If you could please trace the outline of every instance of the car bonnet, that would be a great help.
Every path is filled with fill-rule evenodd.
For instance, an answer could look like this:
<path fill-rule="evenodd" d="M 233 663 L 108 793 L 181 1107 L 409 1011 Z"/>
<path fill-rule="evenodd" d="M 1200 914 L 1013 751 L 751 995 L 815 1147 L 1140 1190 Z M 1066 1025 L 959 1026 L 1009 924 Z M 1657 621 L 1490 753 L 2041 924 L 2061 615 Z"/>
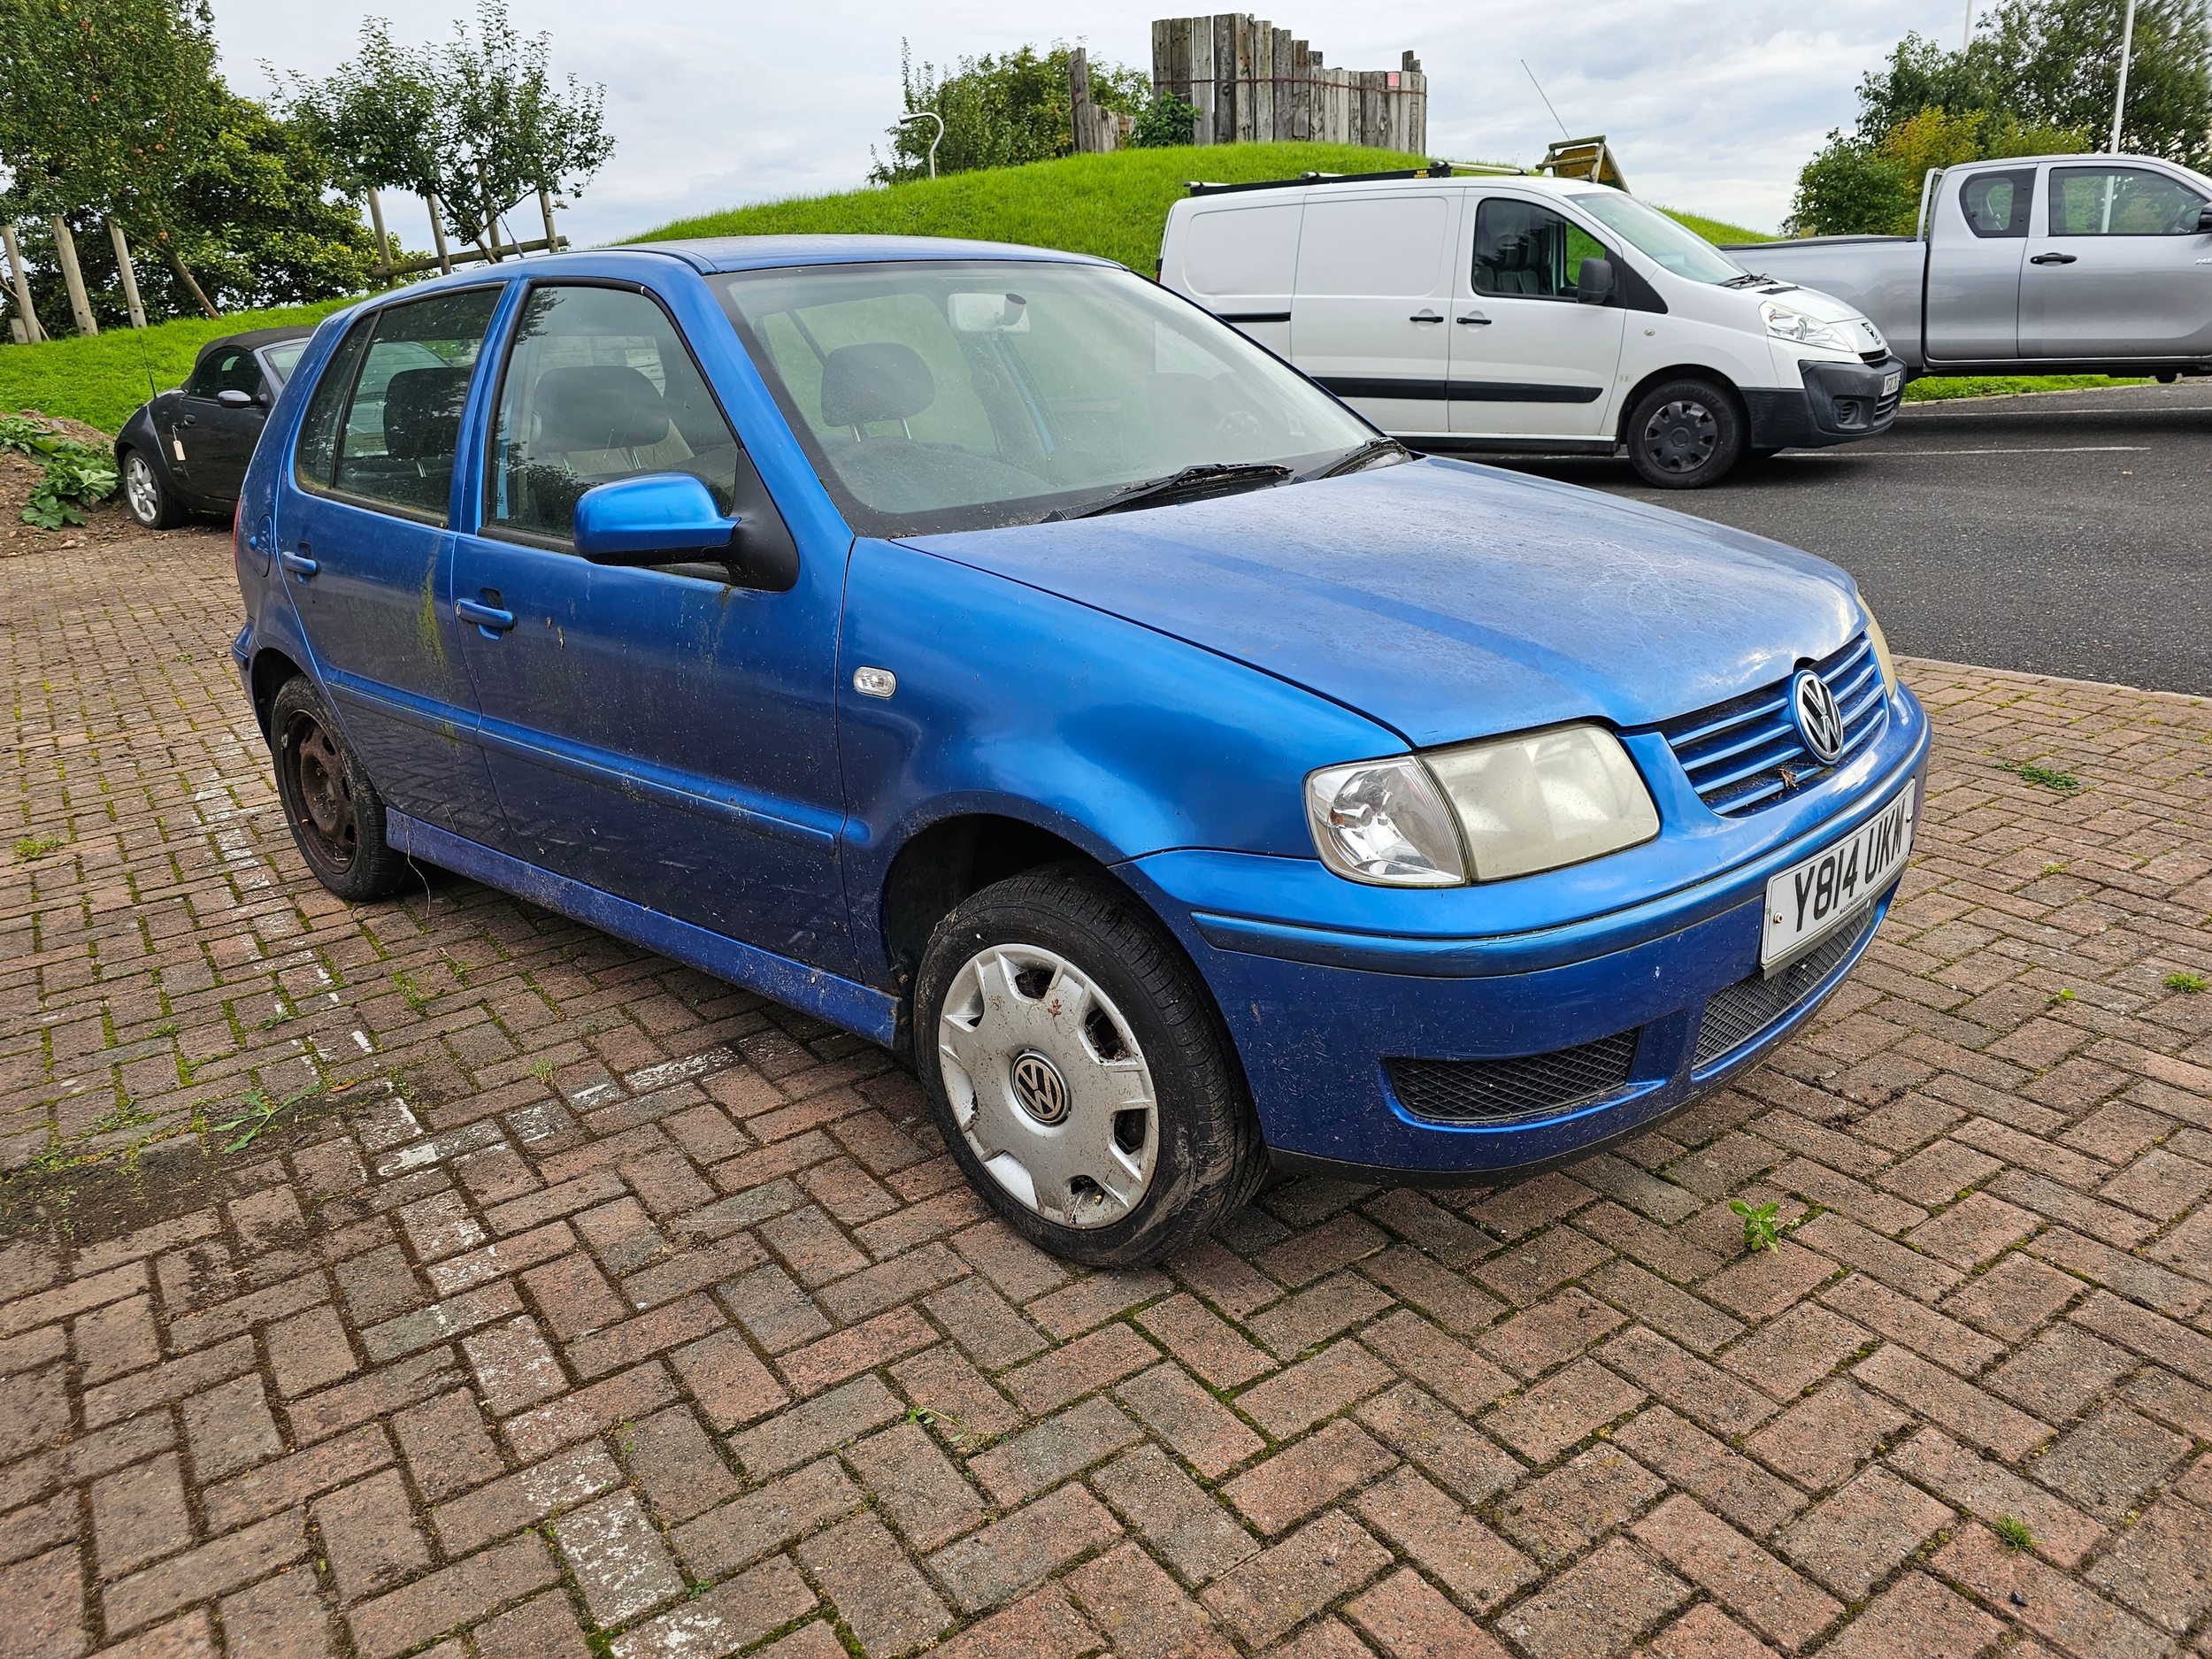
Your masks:
<path fill-rule="evenodd" d="M 910 538 L 902 544 L 1064 596 L 1246 663 L 1379 720 L 1418 747 L 1594 717 L 1628 728 L 1650 725 L 1763 686 L 1844 644 L 1862 625 L 1850 579 L 1820 559 L 1741 532 L 1584 490 L 1453 462 L 1428 461 L 1194 503 L 1059 523 Z"/>

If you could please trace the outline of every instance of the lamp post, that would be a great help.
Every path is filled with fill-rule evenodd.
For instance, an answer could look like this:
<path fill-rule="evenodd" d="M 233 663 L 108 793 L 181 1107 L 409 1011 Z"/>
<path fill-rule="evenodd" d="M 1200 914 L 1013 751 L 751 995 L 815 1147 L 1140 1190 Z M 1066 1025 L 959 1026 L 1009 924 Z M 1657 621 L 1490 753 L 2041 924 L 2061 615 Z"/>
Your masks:
<path fill-rule="evenodd" d="M 936 133 L 930 144 L 928 157 L 930 176 L 933 180 L 936 178 L 935 153 L 944 134 L 944 122 L 935 111 L 925 111 L 901 117 L 898 124 L 902 125 L 922 119 L 929 119 L 936 123 Z"/>
<path fill-rule="evenodd" d="M 2131 50 L 2132 25 L 2135 13 L 2135 0 L 2127 0 L 2124 19 L 2117 89 L 2112 123 L 2109 153 L 2118 154 L 2120 148 L 2123 115 L 2128 80 L 2129 61 Z"/>

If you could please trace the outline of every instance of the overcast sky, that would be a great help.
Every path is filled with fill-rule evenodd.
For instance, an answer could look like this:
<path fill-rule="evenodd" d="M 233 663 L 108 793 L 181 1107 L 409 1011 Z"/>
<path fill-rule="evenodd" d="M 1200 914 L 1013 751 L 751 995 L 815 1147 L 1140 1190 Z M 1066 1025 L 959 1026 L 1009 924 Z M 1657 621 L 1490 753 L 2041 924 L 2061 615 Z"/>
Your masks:
<path fill-rule="evenodd" d="M 1586 0 L 1579 5 L 1370 4 L 1352 10 L 1306 1 L 1275 11 L 1271 21 L 1309 38 L 1333 65 L 1394 68 L 1407 48 L 1418 53 L 1431 82 L 1430 150 L 1443 157 L 1534 161 L 1558 131 L 1521 67 L 1524 57 L 1573 135 L 1608 133 L 1639 196 L 1768 231 L 1786 214 L 1796 171 L 1831 127 L 1850 123 L 1857 80 L 1909 29 L 1956 42 L 1964 19 L 1963 0 L 1852 0 L 1816 6 L 1801 0 Z M 1149 67 L 1149 20 L 1173 3 L 1110 0 L 1038 12 L 979 0 L 824 0 L 763 8 L 689 0 L 612 5 L 603 0 L 511 0 L 518 25 L 553 35 L 556 69 L 605 84 L 618 151 L 562 227 L 580 243 L 622 239 L 680 217 L 748 202 L 849 188 L 864 182 L 872 146 L 898 112 L 901 35 L 921 61 L 1079 39 L 1099 58 Z M 225 73 L 237 90 L 259 96 L 269 89 L 261 62 L 319 75 L 350 50 L 362 11 L 389 16 L 400 39 L 442 35 L 465 8 L 456 0 L 372 0 L 361 8 L 285 0 L 215 0 Z M 388 204 L 393 230 L 416 247 L 429 242 L 420 209 Z"/>

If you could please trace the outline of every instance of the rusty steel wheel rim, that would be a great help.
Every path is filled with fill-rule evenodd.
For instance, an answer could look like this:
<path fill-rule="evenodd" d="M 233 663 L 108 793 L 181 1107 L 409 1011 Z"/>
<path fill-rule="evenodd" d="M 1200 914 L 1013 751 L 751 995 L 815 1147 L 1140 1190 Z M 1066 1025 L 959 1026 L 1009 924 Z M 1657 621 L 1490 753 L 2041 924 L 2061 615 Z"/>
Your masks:
<path fill-rule="evenodd" d="M 357 855 L 358 841 L 357 816 L 349 772 L 332 738 L 320 723 L 307 716 L 296 717 L 288 735 L 287 754 L 299 812 L 298 827 L 318 858 L 328 867 L 338 870 L 349 869 Z"/>

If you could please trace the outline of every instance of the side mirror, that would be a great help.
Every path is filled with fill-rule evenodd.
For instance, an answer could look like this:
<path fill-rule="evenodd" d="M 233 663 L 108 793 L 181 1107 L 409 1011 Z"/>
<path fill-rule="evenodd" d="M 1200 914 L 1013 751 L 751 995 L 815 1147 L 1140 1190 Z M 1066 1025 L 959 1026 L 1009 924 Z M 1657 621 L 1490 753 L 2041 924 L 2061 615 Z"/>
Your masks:
<path fill-rule="evenodd" d="M 252 394 L 234 388 L 227 388 L 217 392 L 215 401 L 222 407 L 238 409 L 251 406 L 255 401 Z"/>
<path fill-rule="evenodd" d="M 703 482 L 686 473 L 660 473 L 620 480 L 588 489 L 576 503 L 572 534 L 577 553 L 595 563 L 621 565 L 649 565 L 672 562 L 672 556 L 681 553 L 713 554 L 732 545 L 741 520 L 722 515 Z"/>
<path fill-rule="evenodd" d="M 1587 304 L 1603 304 L 1609 303 L 1614 289 L 1614 271 L 1609 259 L 1593 257 L 1583 259 L 1578 273 L 1578 303 Z"/>
<path fill-rule="evenodd" d="M 2196 226 L 2196 229 L 2200 233 L 2212 233 L 2212 204 L 2208 204 L 2200 209 Z"/>

